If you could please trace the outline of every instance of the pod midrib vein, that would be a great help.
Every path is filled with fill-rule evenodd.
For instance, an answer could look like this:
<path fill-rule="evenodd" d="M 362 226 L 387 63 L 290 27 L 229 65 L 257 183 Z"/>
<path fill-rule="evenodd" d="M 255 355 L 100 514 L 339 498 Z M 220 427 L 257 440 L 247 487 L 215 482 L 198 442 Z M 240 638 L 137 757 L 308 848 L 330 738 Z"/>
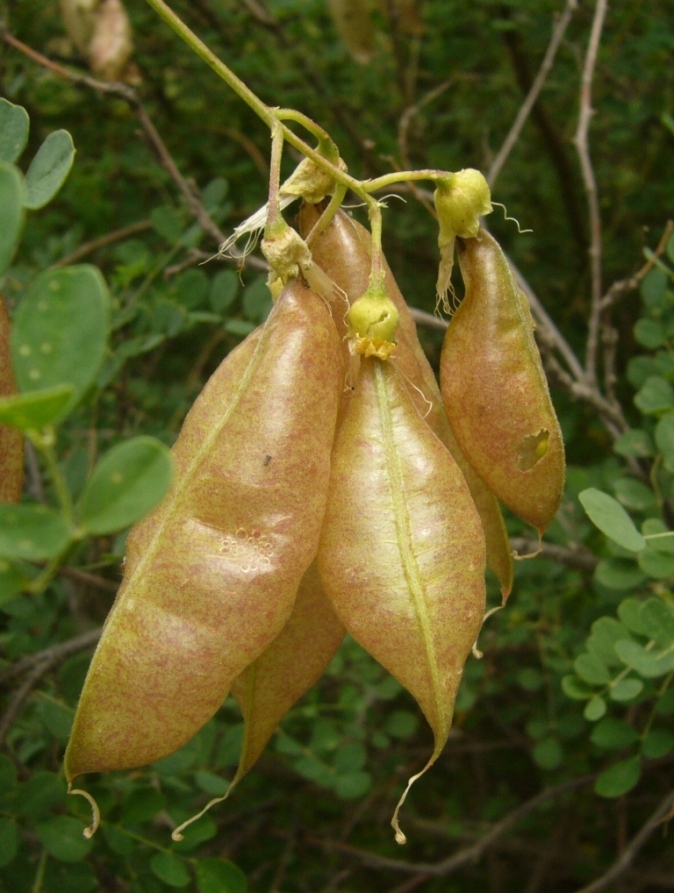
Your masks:
<path fill-rule="evenodd" d="M 406 581 L 410 594 L 415 616 L 424 644 L 434 693 L 435 705 L 440 727 L 437 732 L 434 728 L 435 747 L 431 762 L 441 750 L 448 735 L 440 683 L 438 676 L 436 655 L 432 635 L 431 624 L 424 599 L 424 587 L 418 564 L 412 548 L 412 526 L 403 491 L 402 463 L 394 444 L 394 429 L 386 380 L 386 373 L 380 360 L 373 358 L 375 377 L 376 395 L 383 440 L 385 458 L 398 543 Z"/>

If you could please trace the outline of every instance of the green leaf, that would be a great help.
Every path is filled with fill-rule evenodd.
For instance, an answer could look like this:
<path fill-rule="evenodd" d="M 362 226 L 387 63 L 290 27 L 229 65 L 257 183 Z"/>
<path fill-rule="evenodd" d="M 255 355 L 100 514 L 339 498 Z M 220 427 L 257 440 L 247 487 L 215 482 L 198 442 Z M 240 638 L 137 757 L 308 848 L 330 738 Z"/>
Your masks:
<path fill-rule="evenodd" d="M 259 277 L 253 281 L 250 285 L 245 288 L 242 299 L 242 304 L 244 313 L 248 319 L 257 324 L 263 322 L 266 318 L 272 306 L 272 298 L 268 287 L 264 278 Z"/>
<path fill-rule="evenodd" d="M 22 106 L 15 105 L 4 98 L 0 98 L 0 160 L 10 163 L 15 162 L 21 155 L 28 141 L 30 123 L 28 114 Z"/>
<path fill-rule="evenodd" d="M 666 554 L 674 555 L 674 531 L 670 531 L 668 527 L 658 518 L 649 518 L 644 521 L 641 528 L 644 536 L 648 541 L 648 547 Z"/>
<path fill-rule="evenodd" d="M 220 272 L 214 277 L 211 285 L 209 299 L 211 307 L 216 313 L 223 314 L 233 303 L 237 295 L 239 287 L 239 280 L 233 270 L 225 270 Z"/>
<path fill-rule="evenodd" d="M 591 633 L 587 640 L 586 645 L 587 650 L 596 655 L 608 666 L 617 666 L 622 663 L 617 656 L 615 649 L 616 642 L 626 639 L 630 639 L 630 634 L 623 624 L 611 617 L 601 617 L 592 624 Z"/>
<path fill-rule="evenodd" d="M 23 204 L 25 193 L 25 189 L 21 173 L 12 165 L 0 160 L 0 277 L 4 274 L 11 262 L 18 246 L 23 228 L 25 214 Z"/>
<path fill-rule="evenodd" d="M 86 857 L 93 846 L 93 840 L 86 839 L 83 835 L 84 826 L 81 821 L 71 816 L 59 815 L 38 823 L 34 829 L 38 838 L 48 853 L 59 861 L 68 862 L 76 862 Z"/>
<path fill-rule="evenodd" d="M 255 327 L 254 323 L 245 320 L 237 319 L 231 319 L 226 322 L 224 327 L 227 332 L 237 337 L 245 338 L 248 335 L 253 331 Z"/>
<path fill-rule="evenodd" d="M 626 702 L 632 700 L 638 696 L 644 688 L 643 683 L 640 679 L 626 678 L 618 681 L 610 687 L 609 693 L 610 699 L 619 702 Z"/>
<path fill-rule="evenodd" d="M 141 518 L 162 499 L 170 486 L 172 474 L 172 461 L 169 449 L 159 441 L 147 436 L 141 436 L 113 447 L 97 464 L 85 488 L 79 504 L 80 523 L 90 533 L 97 535 L 108 534 L 125 528 Z"/>
<path fill-rule="evenodd" d="M 590 736 L 591 742 L 600 748 L 618 750 L 629 747 L 637 741 L 639 736 L 635 729 L 623 720 L 611 717 L 607 717 L 598 722 L 593 729 Z"/>
<path fill-rule="evenodd" d="M 4 603 L 10 601 L 20 593 L 26 580 L 24 576 L 16 565 L 4 558 L 0 558 L 0 606 Z"/>
<path fill-rule="evenodd" d="M 606 701 L 602 698 L 597 696 L 593 698 L 587 703 L 583 714 L 586 719 L 591 722 L 594 722 L 600 719 L 605 715 L 607 708 Z"/>
<path fill-rule="evenodd" d="M 13 789 L 17 782 L 18 776 L 17 768 L 9 757 L 0 753 L 0 795 L 4 795 Z"/>
<path fill-rule="evenodd" d="M 639 554 L 637 559 L 640 569 L 652 579 L 664 580 L 674 575 L 674 555 L 669 555 L 658 549 L 656 545 L 649 542 L 646 549 Z"/>
<path fill-rule="evenodd" d="M 24 204 L 26 208 L 35 210 L 45 206 L 58 192 L 68 176 L 74 160 L 75 151 L 71 135 L 66 130 L 57 130 L 48 136 L 38 150 L 26 173 L 26 182 L 27 192 Z"/>
<path fill-rule="evenodd" d="M 199 893 L 247 893 L 248 887 L 245 875 L 235 864 L 225 859 L 213 857 L 208 857 L 199 860 L 196 864 L 195 871 L 198 889 Z"/>
<path fill-rule="evenodd" d="M 616 591 L 633 590 L 645 581 L 646 577 L 636 562 L 632 559 L 610 558 L 612 559 L 601 559 L 594 570 L 594 577 L 597 582 L 609 589 Z"/>
<path fill-rule="evenodd" d="M 337 773 L 345 773 L 360 769 L 364 766 L 367 760 L 367 751 L 364 745 L 359 742 L 352 742 L 342 746 L 337 750 L 333 764 L 334 768 Z"/>
<path fill-rule="evenodd" d="M 590 519 L 603 533 L 617 543 L 630 551 L 637 552 L 645 548 L 646 542 L 624 509 L 617 501 L 607 494 L 594 488 L 583 490 L 579 495 L 579 499 Z"/>
<path fill-rule="evenodd" d="M 640 291 L 641 297 L 645 305 L 653 309 L 661 308 L 664 302 L 667 288 L 667 276 L 663 270 L 657 267 L 653 267 L 643 279 L 640 285 Z"/>
<path fill-rule="evenodd" d="M 195 773 L 195 780 L 198 786 L 207 793 L 216 796 L 221 796 L 225 794 L 230 785 L 230 780 L 224 778 L 214 773 L 206 771 L 199 771 Z"/>
<path fill-rule="evenodd" d="M 612 798 L 621 796 L 635 787 L 639 780 L 641 772 L 640 760 L 637 756 L 615 764 L 599 776 L 595 785 L 595 791 L 601 796 Z"/>
<path fill-rule="evenodd" d="M 625 664 L 633 668 L 642 676 L 646 678 L 655 678 L 674 670 L 674 649 L 667 652 L 657 652 L 653 650 L 647 650 L 639 643 L 633 641 L 617 642 L 616 651 Z"/>
<path fill-rule="evenodd" d="M 674 415 L 666 415 L 657 422 L 654 433 L 656 445 L 663 456 L 664 464 L 668 471 L 674 472 Z"/>
<path fill-rule="evenodd" d="M 0 817 L 0 869 L 10 864 L 17 855 L 19 847 L 19 834 L 15 822 L 8 818 L 4 817 Z"/>
<path fill-rule="evenodd" d="M 657 759 L 669 755 L 674 749 L 674 734 L 667 730 L 651 730 L 642 743 L 642 752 L 643 756 L 649 759 Z"/>
<path fill-rule="evenodd" d="M 613 483 L 613 487 L 616 499 L 625 507 L 628 509 L 644 512 L 657 508 L 657 501 L 652 489 L 641 482 L 629 477 L 623 477 L 616 479 Z"/>
<path fill-rule="evenodd" d="M 73 390 L 72 385 L 58 385 L 51 388 L 0 398 L 0 423 L 10 425 L 24 430 L 39 429 L 52 424 L 61 416 L 65 408 L 72 398 Z"/>
<path fill-rule="evenodd" d="M 74 715 L 72 709 L 52 697 L 42 693 L 40 696 L 40 701 L 37 711 L 48 730 L 59 742 L 66 743 L 70 735 Z"/>
<path fill-rule="evenodd" d="M 584 653 L 580 655 L 574 662 L 574 668 L 579 677 L 591 685 L 606 685 L 612 679 L 608 669 L 603 661 L 595 654 Z"/>
<path fill-rule="evenodd" d="M 372 781 L 370 774 L 360 770 L 341 774 L 337 776 L 334 780 L 333 788 L 337 796 L 343 799 L 356 799 L 361 797 L 369 791 L 371 787 Z"/>
<path fill-rule="evenodd" d="M 416 714 L 406 710 L 397 710 L 389 715 L 384 725 L 384 729 L 391 737 L 401 739 L 408 738 L 418 730 L 419 720 Z"/>
<path fill-rule="evenodd" d="M 643 602 L 635 598 L 627 598 L 622 601 L 618 608 L 618 615 L 626 628 L 637 635 L 645 635 L 645 631 L 641 619 L 641 607 Z"/>
<path fill-rule="evenodd" d="M 57 419 L 62 419 L 74 408 L 95 381 L 106 354 L 110 308 L 110 301 L 106 283 L 97 268 L 89 265 L 80 265 L 46 272 L 37 278 L 22 299 L 14 316 L 12 338 L 12 357 L 19 390 L 24 392 L 64 385 L 72 385 L 73 395 Z"/>
<path fill-rule="evenodd" d="M 179 241 L 184 229 L 184 220 L 182 215 L 174 208 L 170 206 L 156 207 L 151 211 L 150 218 L 153 229 L 170 244 L 175 244 Z"/>
<path fill-rule="evenodd" d="M 613 446 L 614 452 L 622 456 L 629 457 L 644 458 L 652 456 L 655 451 L 651 436 L 646 431 L 639 429 L 633 429 L 624 433 L 618 437 Z"/>
<path fill-rule="evenodd" d="M 659 414 L 672 410 L 674 406 L 674 391 L 670 382 L 659 376 L 649 376 L 634 398 L 634 402 L 638 409 L 645 414 Z"/>
<path fill-rule="evenodd" d="M 645 602 L 641 604 L 640 615 L 640 620 L 646 635 L 655 640 L 658 644 L 671 647 L 674 643 L 674 612 L 669 604 L 657 597 L 651 597 Z"/>
<path fill-rule="evenodd" d="M 551 770 L 556 768 L 562 763 L 564 756 L 563 750 L 559 742 L 556 738 L 549 737 L 542 740 L 536 744 L 532 751 L 532 756 L 535 763 L 541 768 L 547 770 Z"/>
<path fill-rule="evenodd" d="M 190 874 L 183 859 L 173 853 L 161 852 L 154 855 L 150 860 L 150 865 L 151 869 L 157 877 L 169 886 L 179 888 L 186 887 L 190 882 Z"/>
<path fill-rule="evenodd" d="M 637 342 L 648 349 L 655 349 L 663 344 L 666 339 L 666 332 L 661 322 L 651 318 L 640 318 L 634 326 L 633 332 Z"/>
<path fill-rule="evenodd" d="M 0 503 L 0 557 L 37 561 L 49 559 L 61 553 L 71 540 L 72 531 L 59 513 L 41 505 Z"/>
<path fill-rule="evenodd" d="M 561 682 L 562 688 L 567 697 L 574 700 L 586 700 L 594 697 L 595 693 L 592 688 L 586 685 L 574 675 L 568 675 L 563 677 Z"/>

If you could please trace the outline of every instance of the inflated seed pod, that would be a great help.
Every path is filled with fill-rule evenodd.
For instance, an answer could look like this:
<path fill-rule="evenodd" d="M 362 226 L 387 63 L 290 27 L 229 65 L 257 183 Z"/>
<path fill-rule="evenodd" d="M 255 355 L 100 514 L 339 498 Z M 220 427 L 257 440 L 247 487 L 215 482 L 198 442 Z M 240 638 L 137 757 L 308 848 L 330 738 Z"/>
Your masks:
<path fill-rule="evenodd" d="M 411 386 L 408 390 L 419 411 L 434 432 L 449 450 L 463 473 L 480 516 L 485 531 L 488 564 L 499 580 L 503 601 L 510 595 L 513 582 L 513 560 L 504 521 L 496 498 L 469 463 L 461 450 L 447 418 L 436 377 L 417 336 L 416 324 L 388 266 L 384 260 L 386 290 L 399 312 L 396 349 L 392 361 L 402 376 Z M 367 288 L 370 271 L 371 237 L 367 229 L 339 210 L 329 225 L 311 244 L 312 258 L 346 294 L 352 304 Z M 306 237 L 319 218 L 321 210 L 312 205 L 304 205 L 300 214 L 300 229 Z M 340 305 L 337 300 L 334 304 L 335 321 L 345 335 L 347 327 L 339 312 Z"/>
<path fill-rule="evenodd" d="M 173 451 L 176 468 L 174 484 L 164 501 L 131 531 L 128 539 L 125 575 L 86 678 L 65 759 L 67 780 L 82 773 L 143 765 L 171 753 L 191 738 L 219 708 L 234 679 L 263 652 L 283 628 L 292 611 L 300 580 L 315 556 L 326 503 L 331 450 L 343 376 L 341 345 L 330 314 L 323 301 L 296 280 L 285 289 L 265 324 L 225 359 L 190 410 Z"/>
<path fill-rule="evenodd" d="M 465 285 L 465 296 L 452 318 L 443 343 L 440 372 L 441 388 L 447 414 L 460 446 L 474 468 L 500 500 L 542 535 L 558 509 L 564 487 L 565 465 L 562 435 L 550 398 L 547 382 L 533 333 L 534 327 L 527 299 L 518 287 L 506 259 L 497 242 L 484 229 L 477 237 L 458 241 L 458 258 Z"/>
<path fill-rule="evenodd" d="M 0 424 L 0 501 L 16 502 L 20 500 L 23 487 L 24 459 L 23 433 L 18 429 Z M 11 363 L 10 340 L 10 319 L 3 299 L 0 294 L 0 397 L 6 397 L 15 393 L 15 382 Z"/>
<path fill-rule="evenodd" d="M 292 613 L 282 630 L 255 662 L 249 665 L 232 685 L 232 693 L 244 715 L 245 727 L 241 758 L 233 784 L 245 775 L 257 760 L 281 720 L 290 709 L 320 678 L 344 640 L 345 630 L 324 591 L 316 563 L 312 563 L 300 583 Z"/>
<path fill-rule="evenodd" d="M 350 634 L 416 698 L 434 733 L 434 749 L 424 771 L 436 760 L 447 740 L 464 663 L 473 646 L 483 620 L 485 601 L 485 544 L 481 522 L 465 481 L 455 461 L 418 412 L 404 382 L 392 363 L 364 356 L 358 383 L 338 431 L 333 452 L 328 504 L 318 552 L 320 576 L 337 614 Z M 405 842 L 395 812 L 393 823 L 399 843 Z"/>

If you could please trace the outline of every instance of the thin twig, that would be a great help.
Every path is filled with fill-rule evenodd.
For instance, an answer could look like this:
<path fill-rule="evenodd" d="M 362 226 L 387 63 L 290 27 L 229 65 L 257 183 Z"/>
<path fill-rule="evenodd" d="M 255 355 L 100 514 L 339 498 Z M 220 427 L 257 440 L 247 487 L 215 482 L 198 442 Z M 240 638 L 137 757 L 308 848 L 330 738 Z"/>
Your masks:
<path fill-rule="evenodd" d="M 81 245 L 76 249 L 58 260 L 53 265 L 54 268 L 60 268 L 75 263 L 83 258 L 99 249 L 138 233 L 146 231 L 152 227 L 151 220 L 142 220 L 107 233 L 99 237 Z"/>
<path fill-rule="evenodd" d="M 596 181 L 589 151 L 588 135 L 591 116 L 595 113 L 591 104 L 591 92 L 599 44 L 607 8 L 607 0 L 597 0 L 582 75 L 578 123 L 574 141 L 578 153 L 588 204 L 590 231 L 591 305 L 589 318 L 585 368 L 588 380 L 594 384 L 597 379 L 597 355 L 601 314 L 602 282 L 602 244 L 600 212 Z"/>
<path fill-rule="evenodd" d="M 549 559 L 557 563 L 572 569 L 592 573 L 599 562 L 598 558 L 588 551 L 578 551 L 554 544 L 545 543 L 539 544 L 538 539 L 518 538 L 510 538 L 510 544 L 514 551 L 520 554 L 528 554 L 540 549 L 539 557 Z"/>
<path fill-rule="evenodd" d="M 489 169 L 486 179 L 492 188 L 504 164 L 518 139 L 524 125 L 552 68 L 556 54 L 573 14 L 577 7 L 577 0 L 566 0 L 564 11 L 554 26 L 551 38 L 541 66 L 528 94 L 524 101 L 502 146 Z"/>
<path fill-rule="evenodd" d="M 598 893 L 606 888 L 611 884 L 629 868 L 636 857 L 639 851 L 674 806 L 674 791 L 670 791 L 649 818 L 640 830 L 623 850 L 618 858 L 606 873 L 588 885 L 580 889 L 575 893 Z"/>
<path fill-rule="evenodd" d="M 26 655 L 9 667 L 0 672 L 0 685 L 4 685 L 11 680 L 19 677 L 25 673 L 38 668 L 45 671 L 69 656 L 94 646 L 100 637 L 103 628 L 99 627 L 88 631 L 80 635 L 50 647 L 41 651 Z"/>

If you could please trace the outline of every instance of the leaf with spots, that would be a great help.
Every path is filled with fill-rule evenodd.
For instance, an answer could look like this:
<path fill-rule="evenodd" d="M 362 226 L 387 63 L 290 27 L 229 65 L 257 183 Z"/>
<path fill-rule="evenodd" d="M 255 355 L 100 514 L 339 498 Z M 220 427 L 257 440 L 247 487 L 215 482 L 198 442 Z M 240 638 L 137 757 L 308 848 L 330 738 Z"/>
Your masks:
<path fill-rule="evenodd" d="M 90 265 L 80 265 L 62 269 L 46 271 L 35 280 L 20 302 L 14 317 L 12 336 L 12 357 L 19 392 L 25 393 L 61 385 L 73 386 L 72 396 L 54 421 L 62 421 L 80 401 L 96 380 L 106 353 L 109 326 L 110 300 L 106 283 L 98 269 Z"/>
<path fill-rule="evenodd" d="M 67 177 L 74 161 L 75 151 L 71 135 L 66 130 L 58 130 L 48 135 L 38 150 L 26 173 L 26 181 L 27 193 L 24 202 L 25 207 L 33 210 L 41 208 L 51 201 L 61 188 Z"/>
<path fill-rule="evenodd" d="M 61 553 L 68 545 L 72 537 L 72 531 L 66 522 L 58 513 L 41 505 L 0 503 L 0 558 L 21 559 L 31 561 L 47 560 Z"/>
<path fill-rule="evenodd" d="M 117 445 L 110 450 L 97 464 L 85 488 L 79 504 L 80 524 L 91 534 L 100 535 L 119 531 L 139 520 L 163 498 L 171 483 L 172 463 L 169 449 L 156 439 L 142 436 Z"/>

